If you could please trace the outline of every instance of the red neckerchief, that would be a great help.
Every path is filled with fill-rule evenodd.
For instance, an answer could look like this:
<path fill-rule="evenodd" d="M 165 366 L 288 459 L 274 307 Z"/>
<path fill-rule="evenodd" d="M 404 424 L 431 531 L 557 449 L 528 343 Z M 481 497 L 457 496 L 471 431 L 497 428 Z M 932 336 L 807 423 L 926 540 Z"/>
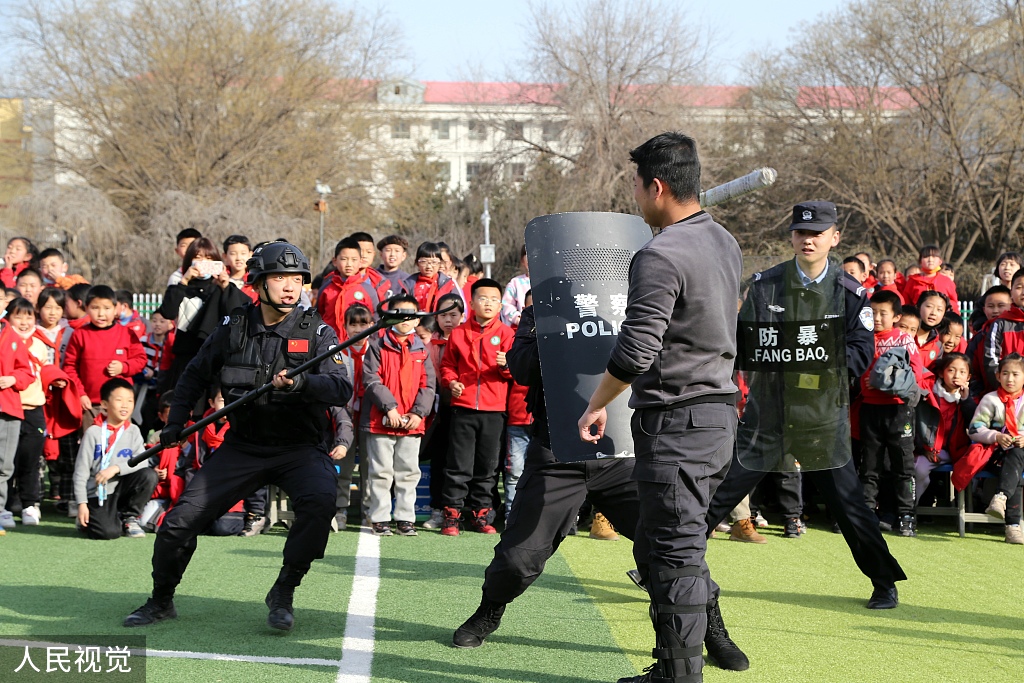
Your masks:
<path fill-rule="evenodd" d="M 481 327 L 474 317 L 470 321 L 470 343 L 475 366 L 478 372 L 483 371 L 483 365 L 481 355 L 482 340 L 488 334 L 496 331 L 496 327 L 500 324 L 500 316 L 497 316 L 485 326 Z M 479 327 L 479 333 L 475 330 Z"/>
<path fill-rule="evenodd" d="M 69 326 L 74 330 L 80 329 L 91 322 L 89 316 L 84 316 L 78 319 L 68 320 Z"/>
<path fill-rule="evenodd" d="M 347 347 L 346 352 L 353 361 L 353 385 L 357 396 L 362 396 L 364 390 L 363 383 L 363 364 L 365 353 L 369 345 L 365 341 L 361 348 L 353 346 Z"/>
<path fill-rule="evenodd" d="M 388 333 L 389 337 L 398 348 L 400 353 L 399 392 L 403 408 L 407 411 L 411 408 L 415 400 L 419 387 L 415 380 L 414 365 L 411 358 L 411 346 L 413 334 L 402 336 L 397 335 L 393 330 L 389 329 Z"/>
<path fill-rule="evenodd" d="M 226 420 L 218 428 L 218 423 L 211 423 L 204 428 L 202 437 L 204 442 L 208 447 L 211 453 L 219 448 L 223 444 L 226 433 L 231 426 Z"/>
<path fill-rule="evenodd" d="M 1014 437 L 1019 436 L 1016 418 L 1016 401 L 1024 394 L 1024 390 L 1012 395 L 1006 392 L 1001 387 L 997 389 L 997 395 L 1004 407 L 1005 413 L 1005 424 L 1006 432 Z"/>
<path fill-rule="evenodd" d="M 434 303 L 439 286 L 439 275 L 436 275 L 432 278 L 425 278 L 422 274 L 418 274 L 414 289 L 414 296 L 419 303 L 421 310 L 428 311 L 433 311 Z"/>

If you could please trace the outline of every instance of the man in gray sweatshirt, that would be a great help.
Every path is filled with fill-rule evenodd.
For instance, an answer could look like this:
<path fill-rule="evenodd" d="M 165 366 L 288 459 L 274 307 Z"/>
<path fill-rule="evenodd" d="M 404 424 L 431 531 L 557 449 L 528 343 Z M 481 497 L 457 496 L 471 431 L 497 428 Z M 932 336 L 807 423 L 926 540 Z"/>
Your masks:
<path fill-rule="evenodd" d="M 700 167 L 695 140 L 678 133 L 662 133 L 630 152 L 636 166 L 635 197 L 645 220 L 658 234 L 634 256 L 630 267 L 627 312 L 604 376 L 579 424 L 581 440 L 596 442 L 604 432 L 607 404 L 631 385 L 632 428 L 636 457 L 633 475 L 639 488 L 641 527 L 649 543 L 651 615 L 656 637 L 655 664 L 640 676 L 620 679 L 620 683 L 699 683 L 702 679 L 702 641 L 707 644 L 709 657 L 725 669 L 744 670 L 750 664 L 728 637 L 718 607 L 705 559 L 707 506 L 730 467 L 735 437 L 737 388 L 732 380 L 736 346 L 736 315 L 742 267 L 741 251 L 735 239 L 699 207 Z"/>

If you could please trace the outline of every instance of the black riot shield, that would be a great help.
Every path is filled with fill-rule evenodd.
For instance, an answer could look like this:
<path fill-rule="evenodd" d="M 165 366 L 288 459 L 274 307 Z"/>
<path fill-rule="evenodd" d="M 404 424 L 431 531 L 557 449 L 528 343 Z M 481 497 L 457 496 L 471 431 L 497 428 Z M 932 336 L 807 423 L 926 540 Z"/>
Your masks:
<path fill-rule="evenodd" d="M 838 262 L 830 261 L 824 281 L 803 286 L 793 260 L 758 274 L 745 286 L 746 295 L 741 308 L 737 338 L 737 367 L 750 390 L 737 431 L 737 456 L 744 467 L 756 471 L 826 470 L 842 466 L 851 458 L 849 410 L 850 399 L 845 340 L 845 294 Z"/>
<path fill-rule="evenodd" d="M 579 438 L 577 425 L 600 381 L 615 343 L 618 327 L 625 317 L 630 262 L 634 254 L 653 237 L 651 230 L 639 217 L 622 214 L 581 212 L 541 216 L 529 222 L 525 233 L 547 412 L 553 453 L 559 461 L 570 462 L 605 457 L 628 457 L 634 454 L 630 425 L 629 390 L 607 406 L 608 419 L 604 437 L 596 444 L 585 443 Z"/>

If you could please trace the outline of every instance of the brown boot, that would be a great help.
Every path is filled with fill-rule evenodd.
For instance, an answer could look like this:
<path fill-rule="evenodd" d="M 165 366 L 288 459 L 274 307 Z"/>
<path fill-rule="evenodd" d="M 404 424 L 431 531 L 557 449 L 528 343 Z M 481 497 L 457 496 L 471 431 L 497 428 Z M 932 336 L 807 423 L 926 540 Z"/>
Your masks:
<path fill-rule="evenodd" d="M 590 532 L 590 538 L 598 540 L 606 540 L 615 541 L 619 540 L 619 536 L 605 516 L 601 513 L 597 512 L 594 517 Z"/>
<path fill-rule="evenodd" d="M 750 519 L 741 519 L 732 526 L 730 532 L 730 540 L 752 543 L 763 544 L 767 543 L 767 539 L 759 533 Z"/>

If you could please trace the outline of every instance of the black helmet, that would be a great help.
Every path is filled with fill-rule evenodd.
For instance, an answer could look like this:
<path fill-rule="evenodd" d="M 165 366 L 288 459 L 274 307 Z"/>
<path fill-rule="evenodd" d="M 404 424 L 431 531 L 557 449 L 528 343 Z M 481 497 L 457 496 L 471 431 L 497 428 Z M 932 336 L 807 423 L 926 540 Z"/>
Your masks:
<path fill-rule="evenodd" d="M 247 283 L 252 284 L 261 276 L 277 273 L 302 275 L 304 284 L 309 284 L 311 280 L 310 264 L 299 248 L 287 242 L 281 240 L 259 244 L 246 264 L 248 272 L 246 279 Z"/>

